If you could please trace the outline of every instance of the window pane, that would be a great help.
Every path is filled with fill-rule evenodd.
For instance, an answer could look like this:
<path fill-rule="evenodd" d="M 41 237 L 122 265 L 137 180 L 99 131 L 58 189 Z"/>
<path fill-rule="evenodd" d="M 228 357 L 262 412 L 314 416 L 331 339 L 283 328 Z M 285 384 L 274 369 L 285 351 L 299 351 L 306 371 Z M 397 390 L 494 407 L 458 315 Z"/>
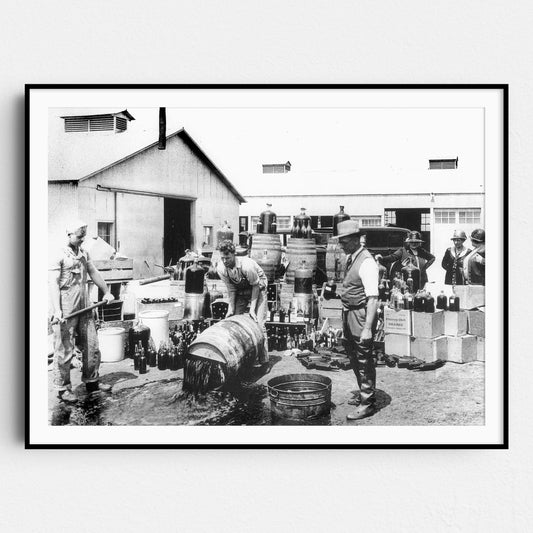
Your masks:
<path fill-rule="evenodd" d="M 435 209 L 435 223 L 444 224 L 456 224 L 456 214 L 455 210 Z"/>
<path fill-rule="evenodd" d="M 291 217 L 289 216 L 278 216 L 277 219 L 277 230 L 290 230 L 291 228 Z"/>
<path fill-rule="evenodd" d="M 251 219 L 251 232 L 254 233 L 257 231 L 257 225 L 259 221 L 259 216 L 252 216 Z"/>
<path fill-rule="evenodd" d="M 112 239 L 112 230 L 113 224 L 108 222 L 97 222 L 97 232 L 99 237 L 109 244 L 113 246 Z"/>
<path fill-rule="evenodd" d="M 204 233 L 203 244 L 208 246 L 212 245 L 212 226 L 204 226 Z"/>

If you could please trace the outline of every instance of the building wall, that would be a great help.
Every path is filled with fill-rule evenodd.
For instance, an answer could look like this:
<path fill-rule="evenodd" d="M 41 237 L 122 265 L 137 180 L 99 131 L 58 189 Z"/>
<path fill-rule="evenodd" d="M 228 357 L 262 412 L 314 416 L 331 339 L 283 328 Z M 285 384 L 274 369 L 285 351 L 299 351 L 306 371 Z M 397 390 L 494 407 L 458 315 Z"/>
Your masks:
<path fill-rule="evenodd" d="M 78 212 L 78 204 L 77 185 L 68 183 L 51 183 L 48 188 L 48 243 L 49 253 L 65 244 L 66 240 L 66 228 L 69 222 L 76 218 L 81 218 Z"/>
<path fill-rule="evenodd" d="M 201 248 L 203 240 L 204 226 L 211 226 L 213 235 L 226 219 L 237 234 L 238 230 L 239 201 L 211 169 L 178 137 L 174 136 L 168 141 L 166 150 L 162 151 L 153 147 L 94 176 L 79 182 L 78 186 L 50 185 L 51 197 L 55 214 L 50 214 L 51 222 L 50 227 L 61 226 L 64 215 L 63 210 L 65 205 L 76 205 L 77 216 L 88 223 L 88 235 L 97 235 L 97 222 L 116 222 L 117 250 L 134 259 L 134 278 L 145 277 L 161 272 L 152 265 L 163 263 L 164 207 L 163 196 L 190 198 L 192 202 L 191 217 L 191 239 L 194 249 Z M 152 195 L 144 195 L 96 190 L 98 185 L 111 188 L 148 192 Z M 145 259 L 154 270 L 147 269 Z"/>

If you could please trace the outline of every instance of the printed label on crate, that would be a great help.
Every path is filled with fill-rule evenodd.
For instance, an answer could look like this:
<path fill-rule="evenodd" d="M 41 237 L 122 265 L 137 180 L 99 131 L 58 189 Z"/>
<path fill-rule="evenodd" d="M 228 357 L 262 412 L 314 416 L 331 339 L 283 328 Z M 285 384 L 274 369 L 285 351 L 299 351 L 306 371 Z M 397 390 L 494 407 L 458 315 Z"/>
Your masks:
<path fill-rule="evenodd" d="M 412 331 L 412 312 L 409 310 L 402 310 L 396 311 L 389 308 L 384 308 L 384 330 L 387 334 L 391 333 L 394 334 L 411 335 Z"/>

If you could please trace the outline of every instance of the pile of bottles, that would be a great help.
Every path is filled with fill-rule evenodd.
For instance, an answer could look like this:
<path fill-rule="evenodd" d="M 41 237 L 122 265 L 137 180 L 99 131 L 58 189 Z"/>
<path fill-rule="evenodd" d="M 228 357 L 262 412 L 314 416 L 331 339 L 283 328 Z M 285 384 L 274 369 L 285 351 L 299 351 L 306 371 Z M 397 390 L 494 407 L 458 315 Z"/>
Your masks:
<path fill-rule="evenodd" d="M 267 325 L 267 329 L 268 351 L 282 351 L 296 349 L 313 351 L 317 343 L 317 338 L 318 334 L 313 326 L 311 333 L 302 328 L 297 326 L 282 327 Z"/>
<path fill-rule="evenodd" d="M 183 322 L 175 326 L 174 330 L 170 333 L 168 341 L 162 341 L 157 349 L 151 336 L 146 343 L 144 336 L 133 344 L 133 348 L 130 352 L 133 359 L 134 369 L 140 374 L 144 374 L 148 372 L 148 368 L 153 368 L 157 367 L 160 370 L 170 370 L 175 371 L 184 367 L 185 360 L 190 344 L 196 339 L 197 335 L 209 327 L 209 324 L 205 320 L 189 321 Z"/>
<path fill-rule="evenodd" d="M 292 323 L 308 323 L 314 319 L 312 313 L 313 309 L 308 307 L 304 309 L 299 307 L 295 310 L 291 302 L 288 306 L 283 306 L 277 302 L 269 303 L 269 322 Z"/>

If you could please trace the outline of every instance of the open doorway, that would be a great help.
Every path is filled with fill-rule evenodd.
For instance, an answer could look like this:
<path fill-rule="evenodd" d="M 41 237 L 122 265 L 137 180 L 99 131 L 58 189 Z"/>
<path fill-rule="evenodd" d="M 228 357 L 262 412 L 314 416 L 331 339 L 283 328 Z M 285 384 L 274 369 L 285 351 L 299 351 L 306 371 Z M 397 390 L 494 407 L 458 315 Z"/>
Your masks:
<path fill-rule="evenodd" d="M 185 254 L 185 250 L 191 248 L 191 202 L 186 200 L 182 200 L 171 198 L 164 198 L 164 235 L 163 239 L 164 261 L 164 265 L 175 264 Z"/>
<path fill-rule="evenodd" d="M 387 209 L 385 215 L 386 219 L 398 227 L 420 232 L 424 241 L 423 247 L 427 250 L 431 249 L 430 216 L 430 208 L 406 209 L 402 208 L 400 209 Z"/>

